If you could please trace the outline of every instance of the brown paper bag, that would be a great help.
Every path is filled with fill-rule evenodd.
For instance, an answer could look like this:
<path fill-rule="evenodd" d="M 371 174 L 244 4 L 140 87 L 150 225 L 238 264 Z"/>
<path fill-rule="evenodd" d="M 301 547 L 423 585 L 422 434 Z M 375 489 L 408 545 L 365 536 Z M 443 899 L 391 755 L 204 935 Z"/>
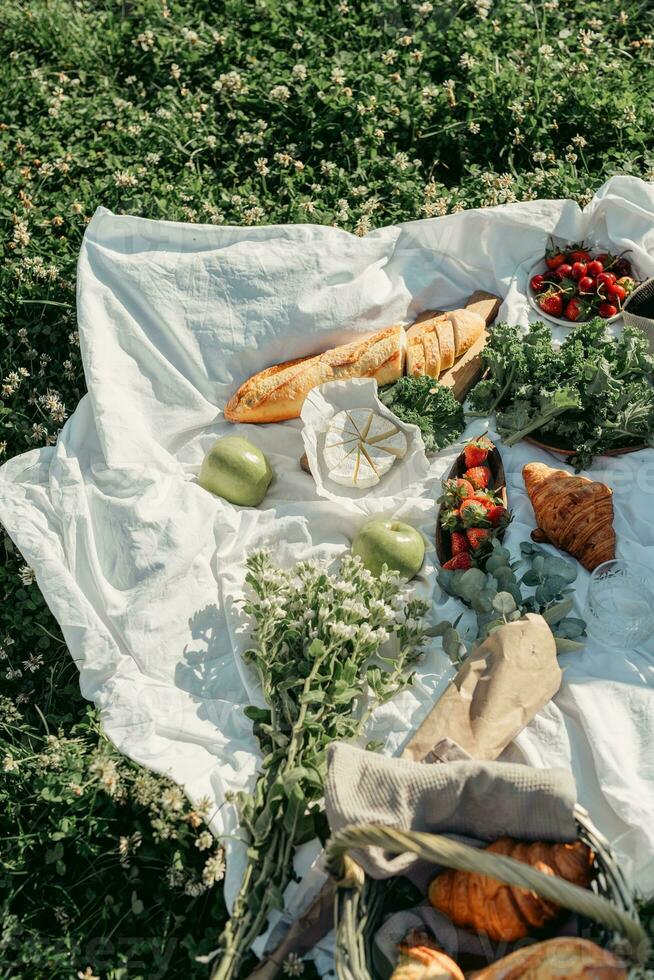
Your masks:
<path fill-rule="evenodd" d="M 559 689 L 562 675 L 557 660 L 555 641 L 548 625 L 540 615 L 528 614 L 521 619 L 501 627 L 490 635 L 468 658 L 406 746 L 402 756 L 415 761 L 430 761 L 429 754 L 442 739 L 447 738 L 457 743 L 472 757 L 479 760 L 494 760 Z"/>

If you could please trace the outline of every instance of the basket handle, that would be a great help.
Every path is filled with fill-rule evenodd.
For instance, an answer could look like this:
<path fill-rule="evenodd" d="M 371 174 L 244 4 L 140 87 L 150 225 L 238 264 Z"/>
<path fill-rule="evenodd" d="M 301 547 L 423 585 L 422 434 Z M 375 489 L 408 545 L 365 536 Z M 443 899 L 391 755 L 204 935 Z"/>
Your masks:
<path fill-rule="evenodd" d="M 598 922 L 613 931 L 619 932 L 628 939 L 637 959 L 644 961 L 649 953 L 650 944 L 646 933 L 638 921 L 606 899 L 589 890 L 538 870 L 513 858 L 474 848 L 445 836 L 411 831 L 402 831 L 390 827 L 366 824 L 347 826 L 333 835 L 327 843 L 327 861 L 331 873 L 339 882 L 346 874 L 347 852 L 353 848 L 376 846 L 395 854 L 410 852 L 425 860 L 451 868 L 477 873 L 494 878 L 503 883 L 527 889 L 556 904 Z M 357 885 L 351 877 L 342 884 Z"/>

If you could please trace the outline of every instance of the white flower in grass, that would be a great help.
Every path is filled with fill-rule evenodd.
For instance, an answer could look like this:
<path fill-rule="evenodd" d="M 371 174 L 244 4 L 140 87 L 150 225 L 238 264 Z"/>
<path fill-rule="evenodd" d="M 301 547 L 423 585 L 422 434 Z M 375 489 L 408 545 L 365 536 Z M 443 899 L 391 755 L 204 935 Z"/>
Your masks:
<path fill-rule="evenodd" d="M 9 773 L 17 771 L 19 767 L 18 761 L 9 753 L 5 755 L 3 762 L 3 770 L 5 773 Z"/>
<path fill-rule="evenodd" d="M 33 569 L 29 565 L 25 564 L 19 570 L 19 576 L 23 585 L 28 586 L 35 582 L 35 574 Z"/>
<path fill-rule="evenodd" d="M 301 976 L 304 972 L 304 963 L 297 953 L 291 952 L 284 961 L 282 969 L 285 974 L 290 977 L 296 977 Z"/>
<path fill-rule="evenodd" d="M 269 98 L 274 101 L 278 101 L 283 103 L 287 102 L 291 94 L 289 88 L 285 85 L 281 84 L 273 87 L 269 93 Z"/>
<path fill-rule="evenodd" d="M 181 811 L 184 806 L 185 798 L 181 790 L 176 786 L 172 786 L 165 789 L 161 796 L 161 806 L 164 811 L 170 813 L 176 813 Z"/>
<path fill-rule="evenodd" d="M 205 830 L 195 839 L 195 847 L 201 851 L 208 850 L 212 845 L 214 841 L 214 837 L 210 832 Z"/>
<path fill-rule="evenodd" d="M 151 30 L 147 29 L 139 34 L 133 41 L 134 46 L 139 47 L 144 51 L 153 50 L 155 43 L 155 38 L 154 34 Z"/>
<path fill-rule="evenodd" d="M 223 853 L 220 848 L 207 860 L 202 872 L 202 880 L 205 886 L 210 887 L 223 879 L 225 872 L 225 862 Z"/>
<path fill-rule="evenodd" d="M 100 976 L 95 974 L 93 970 L 90 966 L 86 966 L 88 967 L 83 971 L 78 971 L 77 976 L 80 980 L 100 980 Z"/>
<path fill-rule="evenodd" d="M 307 77 L 307 67 L 303 64 L 299 63 L 293 66 L 292 73 L 293 78 L 299 81 L 304 81 Z"/>

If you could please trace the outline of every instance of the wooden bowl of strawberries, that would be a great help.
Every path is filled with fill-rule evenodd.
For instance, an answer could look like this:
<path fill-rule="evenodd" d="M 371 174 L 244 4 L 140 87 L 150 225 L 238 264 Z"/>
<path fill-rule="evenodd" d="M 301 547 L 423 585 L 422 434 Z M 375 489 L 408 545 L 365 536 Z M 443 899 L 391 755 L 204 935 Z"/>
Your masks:
<path fill-rule="evenodd" d="M 638 284 L 631 262 L 624 253 L 617 255 L 599 247 L 587 247 L 583 244 L 555 244 L 552 240 L 544 256 L 529 271 L 528 299 L 531 305 L 539 314 L 555 324 L 568 327 L 574 323 L 585 323 L 598 315 L 611 323 L 620 316 L 625 301 Z"/>
<path fill-rule="evenodd" d="M 438 501 L 439 505 L 436 527 L 436 552 L 442 567 L 447 570 L 464 570 L 474 567 L 484 567 L 485 561 L 493 551 L 493 539 L 501 539 L 511 518 L 508 508 L 505 475 L 500 453 L 488 437 L 483 436 L 469 442 L 457 458 L 443 484 L 443 492 Z"/>

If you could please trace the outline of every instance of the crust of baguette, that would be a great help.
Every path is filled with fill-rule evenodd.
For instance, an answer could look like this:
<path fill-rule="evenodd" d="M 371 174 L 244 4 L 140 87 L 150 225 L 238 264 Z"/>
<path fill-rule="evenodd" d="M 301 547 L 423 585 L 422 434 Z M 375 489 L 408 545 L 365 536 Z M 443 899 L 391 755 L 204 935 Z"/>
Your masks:
<path fill-rule="evenodd" d="M 406 375 L 415 377 L 422 376 L 426 373 L 426 359 L 422 336 L 418 328 L 419 325 L 415 325 L 406 330 L 407 353 L 406 360 Z"/>
<path fill-rule="evenodd" d="M 474 344 L 484 331 L 486 324 L 482 316 L 477 313 L 466 310 L 456 310 L 449 315 L 452 323 L 454 333 L 455 355 L 457 359 L 467 352 Z"/>
<path fill-rule="evenodd" d="M 441 315 L 413 324 L 407 331 L 407 339 L 410 351 L 417 351 L 412 360 L 413 369 L 409 370 L 409 360 L 407 360 L 407 373 L 415 375 L 425 375 L 437 379 L 441 372 L 441 358 L 437 327 L 438 322 L 449 318 L 445 315 Z"/>
<path fill-rule="evenodd" d="M 441 363 L 441 371 L 445 371 L 453 366 L 455 358 L 455 346 L 453 325 L 450 318 L 451 314 L 449 314 L 445 317 L 439 318 L 435 321 L 436 332 L 438 337 Z"/>
<path fill-rule="evenodd" d="M 328 381 L 355 378 L 375 378 L 380 386 L 398 380 L 404 373 L 407 342 L 404 327 L 397 325 L 380 331 L 365 339 L 337 347 L 318 355 L 290 361 L 268 368 L 247 380 L 230 399 L 224 411 L 225 417 L 232 422 L 264 423 L 277 422 L 299 417 L 305 398 L 311 389 Z"/>

